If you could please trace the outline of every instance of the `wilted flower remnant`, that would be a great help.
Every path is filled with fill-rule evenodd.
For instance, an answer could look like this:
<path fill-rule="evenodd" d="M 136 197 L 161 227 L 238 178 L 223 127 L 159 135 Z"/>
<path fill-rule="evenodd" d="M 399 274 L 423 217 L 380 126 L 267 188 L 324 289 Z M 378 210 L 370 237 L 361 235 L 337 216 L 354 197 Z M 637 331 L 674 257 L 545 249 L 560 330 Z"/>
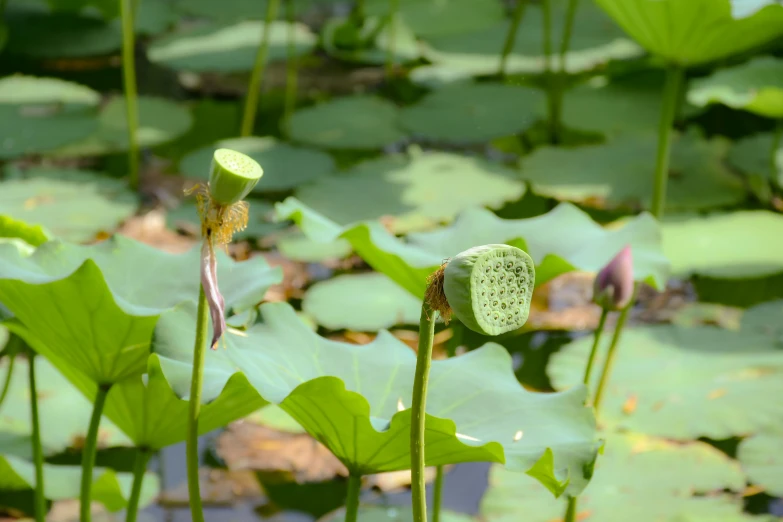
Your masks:
<path fill-rule="evenodd" d="M 594 282 L 593 295 L 593 301 L 605 310 L 614 311 L 623 309 L 630 304 L 634 291 L 633 260 L 630 246 L 625 246 L 597 275 Z"/>

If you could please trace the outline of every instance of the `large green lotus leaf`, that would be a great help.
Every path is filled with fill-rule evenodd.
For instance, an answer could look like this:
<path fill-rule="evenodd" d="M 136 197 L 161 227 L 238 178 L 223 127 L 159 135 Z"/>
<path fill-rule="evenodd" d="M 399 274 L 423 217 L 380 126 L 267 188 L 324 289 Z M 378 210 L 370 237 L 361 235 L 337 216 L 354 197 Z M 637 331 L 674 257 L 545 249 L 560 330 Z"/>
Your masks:
<path fill-rule="evenodd" d="M 519 220 L 505 220 L 484 209 L 470 209 L 463 212 L 450 227 L 430 232 L 410 234 L 407 242 L 400 241 L 377 222 L 364 222 L 342 227 L 309 208 L 294 198 L 289 198 L 276 206 L 278 219 L 293 219 L 307 235 L 317 240 L 330 241 L 339 237 L 347 239 L 359 255 L 376 270 L 388 276 L 419 299 L 424 297 L 428 276 L 440 267 L 443 261 L 475 245 L 501 243 L 517 246 L 527 251 L 536 263 L 536 284 L 540 285 L 564 273 L 574 270 L 598 272 L 624 245 L 631 245 L 634 255 L 634 276 L 637 281 L 644 281 L 659 289 L 664 288 L 670 264 L 661 251 L 661 233 L 657 223 L 647 212 L 628 220 L 622 228 L 605 229 L 591 220 L 587 214 L 570 204 L 562 204 L 545 215 Z"/>
<path fill-rule="evenodd" d="M 386 506 L 374 505 L 361 505 L 358 510 L 358 514 L 357 519 L 366 522 L 413 522 L 412 510 L 405 506 L 400 506 L 390 505 Z M 465 514 L 443 509 L 440 513 L 440 519 L 444 522 L 476 522 L 475 518 Z M 319 519 L 318 522 L 339 522 L 345 520 L 345 508 L 341 508 Z"/>
<path fill-rule="evenodd" d="M 220 23 L 231 23 L 245 20 L 264 19 L 266 14 L 267 0 L 232 0 L 228 2 L 216 2 L 212 0 L 179 0 L 176 4 L 176 9 L 185 14 L 210 20 Z M 312 6 L 313 0 L 294 0 L 294 4 L 297 15 L 302 14 L 308 7 Z M 278 9 L 278 18 L 283 18 L 285 14 L 284 9 Z"/>
<path fill-rule="evenodd" d="M 729 152 L 727 158 L 729 163 L 748 176 L 755 176 L 765 179 L 770 179 L 779 186 L 783 185 L 783 143 L 776 151 L 776 172 L 774 176 L 771 171 L 771 159 L 773 139 L 773 135 L 769 133 L 762 133 L 749 136 L 735 142 Z"/>
<path fill-rule="evenodd" d="M 653 134 L 622 135 L 602 145 L 573 148 L 543 147 L 522 159 L 521 166 L 522 177 L 530 181 L 535 193 L 560 199 L 601 206 L 618 207 L 649 208 L 653 190 L 654 162 L 657 144 Z M 743 182 L 725 165 L 725 157 L 730 145 L 727 140 L 716 138 L 708 141 L 691 132 L 677 138 L 673 141 L 666 204 L 668 210 L 696 210 L 737 204 L 747 196 Z"/>
<path fill-rule="evenodd" d="M 39 414 L 41 429 L 41 442 L 45 454 L 55 454 L 72 447 L 81 446 L 81 441 L 85 438 L 92 411 L 92 403 L 86 398 L 59 372 L 44 357 L 38 357 L 35 364 Z M 29 366 L 26 359 L 17 356 L 11 378 L 11 384 L 0 413 L 0 433 L 24 438 L 27 442 L 32 433 L 30 412 Z M 99 441 L 102 446 L 129 446 L 130 442 L 117 427 L 104 417 L 99 428 Z M 7 360 L 0 364 L 0 373 L 5 377 L 8 365 Z M 31 458 L 29 444 L 24 456 Z"/>
<path fill-rule="evenodd" d="M 145 373 L 153 328 L 161 312 L 185 300 L 195 301 L 199 292 L 200 246 L 184 254 L 172 255 L 121 236 L 116 236 L 104 242 L 88 246 L 79 246 L 53 241 L 40 246 L 32 256 L 24 257 L 11 245 L 0 245 L 0 300 L 23 326 L 19 332 L 34 349 L 46 357 L 87 396 L 91 398 L 97 384 L 115 383 Z M 261 259 L 236 264 L 219 251 L 218 277 L 227 308 L 244 309 L 261 301 L 268 286 L 280 281 L 280 271 L 272 269 Z"/>
<path fill-rule="evenodd" d="M 767 56 L 756 58 L 739 66 L 719 70 L 708 77 L 696 80 L 692 83 L 688 92 L 688 99 L 693 105 L 704 106 L 714 103 L 719 103 L 733 108 L 746 110 L 770 118 L 783 118 L 783 60 Z"/>
<path fill-rule="evenodd" d="M 783 272 L 783 245 L 774 239 L 783 235 L 783 216 L 773 212 L 760 210 L 756 211 L 740 211 L 701 217 L 695 216 L 669 220 L 663 224 L 663 250 L 671 262 L 673 275 L 684 276 L 695 274 L 727 279 L 740 279 L 767 276 Z"/>
<path fill-rule="evenodd" d="M 594 478 L 579 498 L 577 520 L 592 520 L 604 522 L 673 522 L 683 515 L 710 516 L 709 520 L 723 520 L 723 516 L 739 515 L 742 510 L 741 502 L 726 495 L 715 495 L 725 489 L 738 491 L 744 488 L 745 480 L 737 464 L 719 451 L 704 442 L 677 443 L 638 433 L 607 433 L 604 454 L 597 459 Z M 561 519 L 565 510 L 565 501 L 551 498 L 541 486 L 523 475 L 511 473 L 499 466 L 493 466 L 490 471 L 489 488 L 482 500 L 480 513 L 487 522 L 507 522 L 523 519 L 530 522 L 548 522 Z"/>
<path fill-rule="evenodd" d="M 358 274 L 346 274 L 314 284 L 305 294 L 302 304 L 302 310 L 309 315 L 320 325 L 333 330 L 346 329 L 358 331 L 373 331 L 390 327 L 399 324 L 417 324 L 420 316 L 421 302 L 386 276 L 378 273 L 371 272 Z"/>
<path fill-rule="evenodd" d="M 770 339 L 770 342 L 777 347 L 783 348 L 783 323 L 779 320 L 783 315 L 783 300 L 778 300 L 760 304 L 748 309 L 743 313 L 740 324 L 741 331 L 753 336 L 762 335 Z"/>
<path fill-rule="evenodd" d="M 112 179 L 95 172 L 70 169 L 35 168 L 24 171 L 6 170 L 9 177 L 4 183 L 0 196 L 0 214 L 31 224 L 43 227 L 56 237 L 67 241 L 82 242 L 93 240 L 99 232 L 110 232 L 123 221 L 134 214 L 138 204 L 137 197 L 122 180 Z"/>
<path fill-rule="evenodd" d="M 500 57 L 509 29 L 510 21 L 501 21 L 490 26 L 471 31 L 439 35 L 426 39 L 429 44 L 425 49 L 425 55 L 434 65 L 415 69 L 411 75 L 414 81 L 428 83 L 461 79 L 472 76 L 495 74 L 499 70 Z M 570 74 L 586 71 L 611 61 L 638 57 L 644 52 L 639 46 L 629 40 L 607 15 L 595 6 L 592 1 L 581 2 L 577 11 L 569 51 L 566 57 L 566 69 Z M 542 73 L 545 69 L 545 59 L 542 49 L 544 25 L 540 4 L 530 3 L 527 7 L 522 21 L 518 29 L 514 46 L 507 60 L 506 69 L 507 73 Z M 561 42 L 567 1 L 552 1 L 552 42 Z M 551 59 L 552 66 L 560 66 L 554 54 Z"/>
<path fill-rule="evenodd" d="M 128 147 L 126 104 L 123 97 L 115 97 L 104 106 L 98 116 L 98 128 L 90 135 L 79 141 L 52 151 L 51 155 L 67 157 L 102 155 L 125 151 Z M 140 147 L 150 147 L 174 140 L 186 132 L 192 124 L 192 119 L 188 110 L 184 107 L 166 99 L 141 96 L 138 100 L 138 109 L 139 125 L 137 129 L 137 139 Z"/>
<path fill-rule="evenodd" d="M 293 140 L 329 149 L 379 149 L 403 140 L 406 135 L 398 128 L 398 110 L 394 104 L 384 99 L 365 95 L 356 95 L 351 97 L 339 98 L 294 112 L 290 120 L 290 135 Z"/>
<path fill-rule="evenodd" d="M 338 44 L 346 24 L 356 24 L 349 18 L 334 18 L 327 21 L 321 33 L 321 42 L 324 49 L 329 55 L 341 60 L 364 63 L 377 64 L 383 64 L 387 62 L 389 57 L 389 51 L 393 51 L 392 61 L 396 64 L 404 64 L 419 59 L 421 55 L 421 45 L 403 17 L 393 17 L 393 32 L 389 31 L 392 24 L 387 17 L 377 16 L 365 17 L 363 24 L 358 30 L 359 38 L 367 43 L 356 49 L 348 49 Z M 393 34 L 393 46 L 390 35 Z"/>
<path fill-rule="evenodd" d="M 45 77 L 39 77 L 17 74 L 0 78 L 0 104 L 13 104 L 17 105 L 32 104 L 58 104 L 88 106 L 97 106 L 100 101 L 100 94 L 87 86 L 57 78 Z"/>
<path fill-rule="evenodd" d="M 731 14 L 731 0 L 691 0 L 684 2 L 680 0 L 595 0 L 629 34 L 649 51 L 671 62 L 687 66 L 712 61 L 756 47 L 783 34 L 783 6 L 771 5 L 762 9 L 751 16 L 736 20 Z"/>
<path fill-rule="evenodd" d="M 416 104 L 401 111 L 400 125 L 414 136 L 428 141 L 459 144 L 480 143 L 521 132 L 541 116 L 545 101 L 543 92 L 533 88 L 501 84 L 479 83 L 459 83 L 434 91 Z"/>
<path fill-rule="evenodd" d="M 476 2 L 472 0 L 402 0 L 398 6 L 398 11 L 405 22 L 417 37 L 426 38 L 455 34 L 465 34 L 491 26 L 504 19 L 504 10 L 501 2 L 494 0 L 488 0 L 481 2 Z M 389 13 L 390 4 L 388 0 L 368 0 L 366 10 L 368 14 L 376 16 L 383 16 Z"/>
<path fill-rule="evenodd" d="M 149 59 L 154 63 L 174 69 L 198 72 L 244 72 L 252 69 L 257 51 L 262 39 L 264 24 L 260 21 L 243 21 L 233 25 L 223 26 L 208 26 L 176 33 L 164 37 L 154 42 L 150 47 L 148 53 Z M 275 20 L 270 26 L 268 60 L 277 60 L 285 58 L 288 52 L 289 23 Z M 294 29 L 296 54 L 300 55 L 309 53 L 315 46 L 317 39 L 307 26 L 296 22 Z"/>
<path fill-rule="evenodd" d="M 110 511 L 118 511 L 125 508 L 130 495 L 133 479 L 131 473 L 118 473 L 110 469 L 96 468 L 93 473 L 91 500 L 102 504 Z M 53 465 L 44 463 L 44 496 L 50 500 L 76 499 L 80 496 L 81 466 Z M 35 482 L 35 469 L 32 462 L 10 455 L 0 455 L 0 490 L 20 492 L 33 489 Z M 143 482 L 139 504 L 140 508 L 150 504 L 159 492 L 159 481 L 157 475 L 148 471 Z"/>
<path fill-rule="evenodd" d="M 627 329 L 621 338 L 610 379 L 607 383 L 601 413 L 603 423 L 639 432 L 680 439 L 690 439 L 702 436 L 718 439 L 751 433 L 773 423 L 783 426 L 783 404 L 779 401 L 757 401 L 760 396 L 774 397 L 783 394 L 783 351 L 778 350 L 765 336 L 729 331 L 709 326 L 690 328 L 670 326 Z M 585 363 L 593 340 L 585 337 L 568 345 L 552 357 L 548 371 L 556 389 L 564 389 L 581 382 Z M 605 336 L 595 366 L 601 367 L 610 336 Z M 592 383 L 597 385 L 597 371 Z"/>
<path fill-rule="evenodd" d="M 280 235 L 277 240 L 276 245 L 277 248 L 283 256 L 291 260 L 311 263 L 344 258 L 351 254 L 352 248 L 350 244 L 344 239 L 339 238 L 332 241 L 320 241 L 309 238 L 296 228 L 288 232 Z"/>
<path fill-rule="evenodd" d="M 303 203 L 338 223 L 345 225 L 362 220 L 370 220 L 385 216 L 391 217 L 389 226 L 394 232 L 401 233 L 429 228 L 440 223 L 452 221 L 463 209 L 474 206 L 486 206 L 496 209 L 511 201 L 516 201 L 525 194 L 525 186 L 517 172 L 504 166 L 478 158 L 442 152 L 427 152 L 391 155 L 361 163 L 343 175 L 323 178 L 296 190 L 295 195 Z"/>
<path fill-rule="evenodd" d="M 764 487 L 768 494 L 774 496 L 783 496 L 783 428 L 765 430 L 742 441 L 739 446 L 737 456 L 744 470 L 752 483 Z"/>
<path fill-rule="evenodd" d="M 365 474 L 408 469 L 410 465 L 409 447 L 411 390 L 416 359 L 409 347 L 384 330 L 370 345 L 354 345 L 321 338 L 302 322 L 287 303 L 268 303 L 259 308 L 264 321 L 239 335 L 230 333 L 226 336 L 227 349 L 206 353 L 206 366 L 212 374 L 205 382 L 204 400 L 208 402 L 231 375 L 240 370 L 263 398 L 280 406 L 339 458 L 354 473 Z M 533 475 L 555 494 L 579 492 L 586 484 L 597 452 L 592 411 L 584 406 L 586 389 L 576 387 L 563 394 L 539 394 L 526 391 L 514 377 L 510 356 L 500 345 L 491 344 L 459 357 L 432 363 L 427 406 L 426 465 L 479 461 L 503 462 L 509 469 Z M 154 351 L 160 355 L 163 370 L 179 395 L 187 395 L 190 385 L 189 372 L 169 373 L 169 365 L 180 369 L 191 364 L 195 311 L 193 304 L 187 303 L 162 316 L 156 329 Z M 493 382 L 490 388 L 479 383 Z"/>
<path fill-rule="evenodd" d="M 279 141 L 271 137 L 245 137 L 222 140 L 212 145 L 195 150 L 183 158 L 180 164 L 180 172 L 188 177 L 206 180 L 209 176 L 209 171 L 214 151 L 218 148 L 229 148 L 247 154 L 258 162 L 264 168 L 264 175 L 252 191 L 260 193 L 289 190 L 320 177 L 334 173 L 335 169 L 335 162 L 327 153 L 307 148 L 293 146 Z"/>

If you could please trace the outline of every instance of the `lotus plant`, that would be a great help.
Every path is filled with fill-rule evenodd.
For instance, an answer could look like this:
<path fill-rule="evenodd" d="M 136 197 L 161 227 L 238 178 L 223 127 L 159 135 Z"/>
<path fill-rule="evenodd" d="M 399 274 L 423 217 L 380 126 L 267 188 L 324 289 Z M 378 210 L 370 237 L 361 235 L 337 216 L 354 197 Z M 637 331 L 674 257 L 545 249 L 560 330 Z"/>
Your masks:
<path fill-rule="evenodd" d="M 466 327 L 481 334 L 493 336 L 518 329 L 524 325 L 527 319 L 535 281 L 535 266 L 530 256 L 519 248 L 506 245 L 491 244 L 472 248 L 461 253 L 445 264 L 430 277 L 421 312 L 417 361 L 414 379 L 411 413 L 411 436 L 410 445 L 411 461 L 413 522 L 427 522 L 424 467 L 425 469 L 425 414 L 429 373 L 432 360 L 434 329 L 437 316 L 448 322 L 453 315 Z M 433 511 L 436 522 L 440 511 L 438 492 L 442 485 L 442 469 L 439 469 L 436 484 L 436 501 Z"/>
<path fill-rule="evenodd" d="M 138 9 L 138 0 L 120 0 L 122 29 L 122 65 L 128 137 L 128 161 L 129 183 L 132 188 L 138 188 L 139 180 L 139 148 L 137 132 L 139 124 L 136 81 L 135 54 L 134 11 Z"/>
<path fill-rule="evenodd" d="M 267 60 L 272 24 L 277 17 L 280 0 L 268 0 L 261 41 L 256 54 L 250 80 L 248 86 L 248 90 L 241 123 L 240 136 L 244 137 L 252 135 L 259 102 L 260 93 L 262 86 L 262 82 Z M 291 45 L 289 41 L 289 61 L 291 58 Z M 289 6 L 289 14 L 293 13 L 293 6 Z M 288 29 L 293 32 L 293 26 Z M 289 40 L 293 37 L 289 34 Z"/>
<path fill-rule="evenodd" d="M 248 156 L 230 149 L 219 149 L 214 152 L 208 185 L 200 187 L 197 197 L 203 240 L 201 255 L 201 287 L 199 295 L 190 397 L 187 455 L 188 486 L 192 517 L 195 522 L 204 521 L 199 488 L 198 475 L 198 425 L 201 401 L 205 349 L 208 332 L 208 314 L 212 319 L 213 334 L 209 346 L 214 350 L 226 329 L 224 300 L 218 288 L 216 246 L 229 244 L 235 232 L 243 230 L 248 223 L 248 204 L 243 200 L 255 186 L 263 174 L 263 170 L 257 162 Z"/>

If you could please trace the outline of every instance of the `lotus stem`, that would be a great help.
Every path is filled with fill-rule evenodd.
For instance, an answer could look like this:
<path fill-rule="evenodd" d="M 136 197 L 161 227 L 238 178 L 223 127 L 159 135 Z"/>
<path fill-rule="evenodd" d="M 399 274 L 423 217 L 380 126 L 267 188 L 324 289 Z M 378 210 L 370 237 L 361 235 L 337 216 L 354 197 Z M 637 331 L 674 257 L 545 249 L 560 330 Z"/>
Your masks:
<path fill-rule="evenodd" d="M 261 87 L 267 59 L 270 38 L 271 26 L 272 22 L 276 19 L 279 6 L 280 0 L 269 0 L 267 6 L 263 29 L 262 39 L 257 52 L 249 83 L 247 96 L 242 119 L 240 135 L 244 137 L 252 135 L 259 102 Z"/>
<path fill-rule="evenodd" d="M 422 306 L 420 321 L 417 361 L 414 379 L 411 412 L 411 439 L 410 443 L 411 463 L 413 522 L 427 522 L 425 471 L 425 419 L 426 401 L 428 381 L 431 364 L 435 323 L 435 312 L 425 300 Z"/>
<path fill-rule="evenodd" d="M 128 162 L 129 184 L 131 188 L 137 189 L 139 185 L 139 147 L 137 135 L 137 131 L 139 124 L 138 115 L 135 60 L 135 38 L 133 16 L 133 0 L 120 0 L 122 31 L 122 65 L 128 135 Z"/>
<path fill-rule="evenodd" d="M 80 522 L 91 522 L 91 491 L 94 467 L 97 448 L 98 431 L 106 399 L 113 384 L 109 383 L 99 385 L 94 401 L 92 414 L 87 434 L 84 445 L 82 459 L 82 473 L 80 503 Z"/>
<path fill-rule="evenodd" d="M 0 392 L 0 407 L 1 407 L 8 393 L 12 379 L 17 352 L 13 350 L 8 356 L 8 365 L 2 389 Z"/>
<path fill-rule="evenodd" d="M 283 126 L 286 134 L 288 133 L 288 124 L 296 106 L 298 87 L 298 62 L 296 52 L 296 13 L 294 0 L 285 0 L 286 19 L 288 24 L 287 31 L 287 51 L 286 74 L 286 82 L 284 102 Z"/>
<path fill-rule="evenodd" d="M 559 61 L 555 84 L 553 87 L 552 116 L 553 128 L 555 133 L 554 138 L 557 143 L 560 139 L 560 132 L 562 124 L 562 113 L 565 91 L 565 84 L 567 73 L 566 66 L 567 56 L 573 31 L 574 22 L 578 4 L 578 0 L 569 0 L 559 53 Z"/>
<path fill-rule="evenodd" d="M 41 442 L 41 437 L 38 406 L 38 398 L 36 386 L 35 365 L 36 354 L 30 350 L 28 367 L 29 371 L 29 385 L 31 408 L 32 432 L 32 451 L 35 470 L 35 496 L 34 500 L 35 510 L 35 518 L 36 522 L 45 522 L 46 512 L 46 500 L 44 490 L 43 459 L 43 454 Z"/>
<path fill-rule="evenodd" d="M 770 180 L 776 187 L 778 184 L 777 152 L 781 143 L 781 138 L 783 135 L 783 119 L 778 119 L 776 122 L 773 134 L 772 144 L 770 152 Z"/>
<path fill-rule="evenodd" d="M 359 21 L 363 21 L 365 17 L 366 10 L 365 5 L 365 0 L 356 0 L 353 13 L 355 18 Z"/>
<path fill-rule="evenodd" d="M 564 517 L 564 522 L 575 522 L 578 502 L 578 497 L 568 496 L 567 506 L 566 513 Z"/>
<path fill-rule="evenodd" d="M 589 381 L 594 361 L 605 324 L 608 314 L 608 309 L 602 307 L 602 310 L 598 325 L 594 332 L 594 339 L 585 369 L 583 381 L 586 386 L 589 385 Z"/>
<path fill-rule="evenodd" d="M 666 80 L 663 93 L 663 101 L 659 126 L 658 142 L 652 205 L 651 211 L 658 220 L 662 219 L 664 214 L 669 168 L 671 141 L 671 132 L 679 99 L 678 95 L 684 76 L 684 70 L 680 67 L 672 64 L 666 68 Z"/>
<path fill-rule="evenodd" d="M 504 43 L 499 68 L 498 75 L 502 77 L 506 76 L 506 69 L 508 57 L 513 49 L 516 39 L 516 35 L 527 5 L 528 0 L 518 0 L 512 16 L 511 24 Z"/>
<path fill-rule="evenodd" d="M 135 522 L 137 517 L 140 496 L 148 462 L 152 454 L 151 449 L 144 447 L 139 447 L 137 451 L 134 463 L 133 476 L 133 482 L 131 494 L 126 512 L 126 522 Z"/>
<path fill-rule="evenodd" d="M 386 73 L 387 79 L 392 79 L 394 72 L 395 49 L 396 41 L 396 22 L 398 7 L 398 0 L 389 0 L 390 5 L 389 8 L 388 33 L 388 43 L 386 61 Z"/>
<path fill-rule="evenodd" d="M 619 315 L 602 370 L 595 394 L 593 404 L 597 418 L 599 412 L 602 399 L 604 394 L 605 388 L 615 357 L 617 347 L 629 313 L 635 299 L 636 289 L 635 287 L 633 297 L 629 303 L 622 310 Z"/>
<path fill-rule="evenodd" d="M 204 522 L 203 509 L 200 494 L 199 473 L 198 436 L 198 425 L 200 412 L 205 353 L 208 335 L 209 313 L 205 292 L 202 285 L 199 295 L 197 314 L 196 335 L 194 350 L 193 366 L 189 404 L 188 430 L 186 448 L 188 489 L 191 514 L 193 522 Z"/>
<path fill-rule="evenodd" d="M 361 475 L 357 475 L 351 472 L 348 479 L 348 488 L 346 500 L 346 507 L 345 522 L 356 522 L 357 520 L 361 487 Z"/>
<path fill-rule="evenodd" d="M 562 74 L 566 74 L 566 61 L 567 55 L 570 45 L 577 8 L 579 0 L 569 0 L 561 43 L 559 53 L 559 70 Z"/>
<path fill-rule="evenodd" d="M 434 485 L 433 505 L 432 514 L 432 522 L 440 522 L 440 518 L 442 501 L 442 497 L 444 473 L 443 466 L 436 466 L 436 475 Z"/>

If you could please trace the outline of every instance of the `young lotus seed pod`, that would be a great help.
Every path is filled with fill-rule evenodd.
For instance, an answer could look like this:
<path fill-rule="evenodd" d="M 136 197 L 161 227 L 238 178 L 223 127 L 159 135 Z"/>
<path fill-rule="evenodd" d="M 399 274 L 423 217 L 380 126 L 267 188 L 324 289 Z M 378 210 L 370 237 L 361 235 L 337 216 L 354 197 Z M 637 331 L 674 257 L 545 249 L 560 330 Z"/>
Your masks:
<path fill-rule="evenodd" d="M 221 148 L 214 152 L 209 179 L 210 196 L 213 201 L 224 206 L 231 205 L 245 198 L 258 182 L 263 174 L 263 170 L 257 162 L 248 156 L 233 150 Z"/>
<path fill-rule="evenodd" d="M 630 247 L 626 246 L 598 273 L 594 281 L 593 296 L 593 301 L 604 309 L 611 311 L 621 310 L 630 304 L 634 289 L 634 280 L 632 255 Z"/>
<path fill-rule="evenodd" d="M 493 336 L 518 329 L 524 325 L 528 318 L 530 303 L 535 283 L 535 268 L 532 258 L 521 249 L 506 245 L 492 244 L 472 248 L 457 255 L 445 266 L 443 289 L 449 305 L 454 315 L 467 327 L 482 334 Z"/>

